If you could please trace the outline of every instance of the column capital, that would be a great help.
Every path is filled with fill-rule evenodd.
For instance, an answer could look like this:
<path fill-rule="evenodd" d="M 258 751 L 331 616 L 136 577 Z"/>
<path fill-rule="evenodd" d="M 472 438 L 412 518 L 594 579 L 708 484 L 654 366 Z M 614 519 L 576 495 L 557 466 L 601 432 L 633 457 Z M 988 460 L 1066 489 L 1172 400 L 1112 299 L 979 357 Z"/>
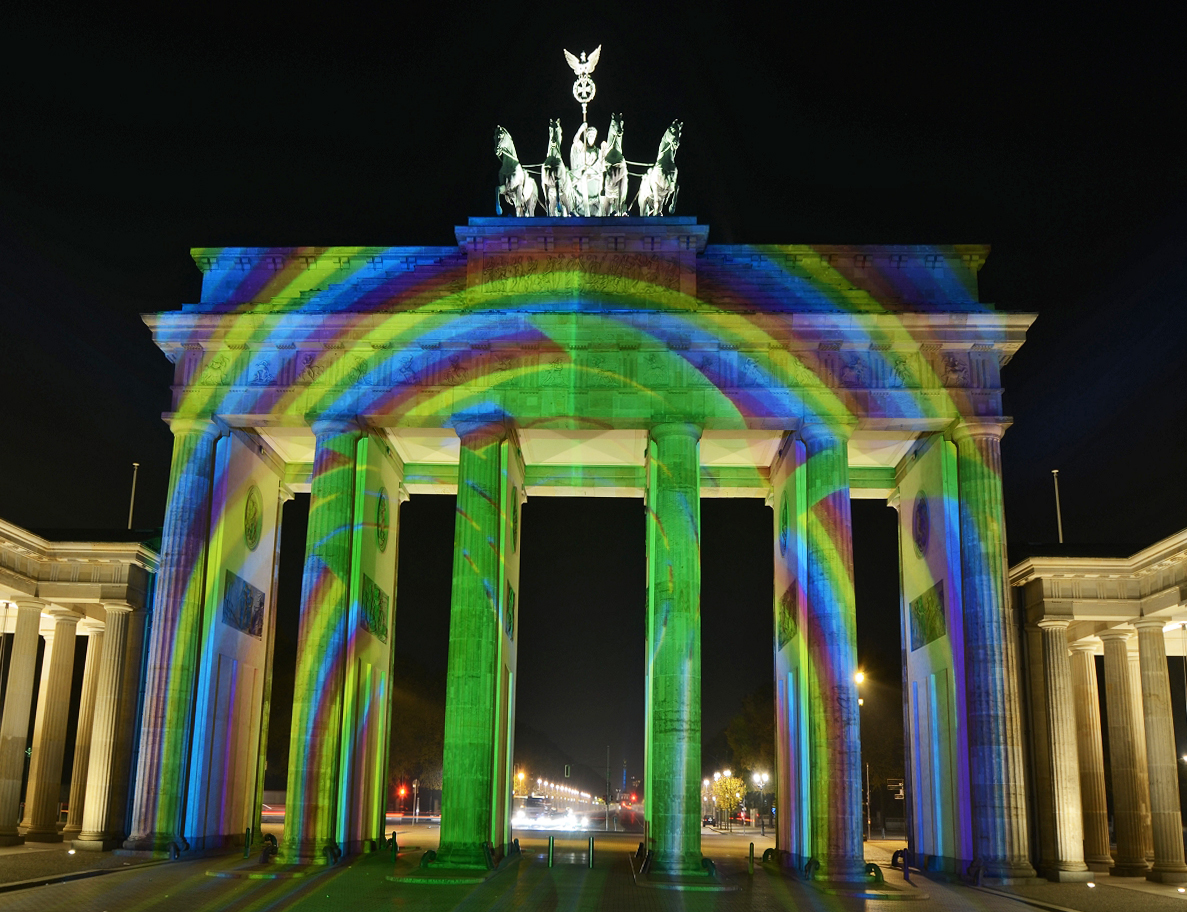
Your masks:
<path fill-rule="evenodd" d="M 1113 641 L 1120 641 L 1124 643 L 1131 639 L 1133 635 L 1131 631 L 1118 628 L 1114 628 L 1099 632 L 1095 635 L 1104 642 Z"/>
<path fill-rule="evenodd" d="M 665 421 L 650 427 L 649 432 L 650 438 L 657 440 L 672 436 L 681 436 L 690 437 L 699 440 L 702 434 L 702 428 L 694 423 L 678 421 Z"/>
<path fill-rule="evenodd" d="M 130 613 L 135 610 L 132 606 L 125 602 L 104 602 L 102 605 L 108 615 L 116 613 Z"/>
<path fill-rule="evenodd" d="M 1074 652 L 1085 653 L 1095 656 L 1096 652 L 1096 647 L 1094 643 L 1081 641 L 1069 644 L 1069 649 Z"/>
<path fill-rule="evenodd" d="M 1013 419 L 1009 417 L 970 417 L 959 419 L 951 429 L 952 440 L 957 441 L 972 438 L 988 438 L 1000 440 L 1004 435 L 1005 431 L 1012 425 Z"/>
<path fill-rule="evenodd" d="M 313 416 L 306 416 L 315 437 L 320 438 L 328 436 L 335 436 L 340 434 L 355 433 L 361 434 L 364 429 L 361 422 L 357 416 L 328 414 L 320 414 Z"/>
<path fill-rule="evenodd" d="M 71 624 L 76 625 L 84 619 L 83 616 L 69 609 L 55 605 L 51 605 L 42 609 L 42 613 L 47 615 L 53 620 L 55 627 L 64 624 Z"/>
<path fill-rule="evenodd" d="M 464 411 L 452 415 L 448 423 L 463 441 L 492 440 L 500 440 L 507 437 L 513 421 L 505 412 L 490 410 L 481 412 L 475 411 Z"/>
<path fill-rule="evenodd" d="M 1066 631 L 1070 624 L 1071 619 L 1062 617 L 1045 617 L 1036 622 L 1039 628 L 1044 630 L 1051 629 L 1058 629 Z"/>
<path fill-rule="evenodd" d="M 823 422 L 805 423 L 798 429 L 798 435 L 805 444 L 810 444 L 825 441 L 833 441 L 848 442 L 856 428 L 856 422 L 840 419 Z"/>
<path fill-rule="evenodd" d="M 175 437 L 190 434 L 204 434 L 212 436 L 220 436 L 222 432 L 211 416 L 205 416 L 198 417 L 192 416 L 180 416 L 174 415 L 168 419 L 169 426 Z"/>
<path fill-rule="evenodd" d="M 77 634 L 83 636 L 89 636 L 96 633 L 101 634 L 105 631 L 105 624 L 103 620 L 87 616 L 81 619 L 77 630 Z"/>
<path fill-rule="evenodd" d="M 1157 628 L 1161 632 L 1165 627 L 1168 619 L 1164 617 L 1152 616 L 1136 617 L 1128 622 L 1138 631 Z"/>
<path fill-rule="evenodd" d="M 19 611 L 30 611 L 35 610 L 39 612 L 45 611 L 48 606 L 48 602 L 38 598 L 30 596 L 20 596 L 11 600 L 15 603 Z"/>

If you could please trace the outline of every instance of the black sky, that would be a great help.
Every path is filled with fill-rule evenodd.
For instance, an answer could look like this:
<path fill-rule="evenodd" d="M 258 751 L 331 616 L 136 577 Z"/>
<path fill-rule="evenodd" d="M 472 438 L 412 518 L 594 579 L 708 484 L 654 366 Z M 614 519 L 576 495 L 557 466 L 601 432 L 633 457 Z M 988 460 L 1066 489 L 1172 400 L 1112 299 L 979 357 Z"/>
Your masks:
<path fill-rule="evenodd" d="M 7 433 L 0 449 L 0 517 L 35 529 L 120 527 L 126 515 L 131 461 L 141 462 L 136 524 L 151 529 L 163 519 L 171 438 L 164 423 L 171 372 L 138 316 L 196 300 L 201 282 L 187 251 L 195 245 L 446 244 L 469 215 L 493 215 L 493 124 L 509 128 L 525 161 L 542 158 L 548 117 L 563 116 L 571 135 L 576 109 L 562 52 L 604 46 L 590 119 L 603 131 L 611 109 L 625 114 L 627 157 L 647 160 L 673 117 L 683 118 L 680 209 L 710 226 L 710 242 L 990 242 L 994 249 L 981 275 L 983 301 L 1041 315 L 1003 377 L 1015 425 L 1002 444 L 1010 546 L 1055 540 L 1050 470 L 1059 467 L 1068 542 L 1117 544 L 1125 554 L 1187 525 L 1185 396 L 1187 184 L 1180 30 L 1162 7 L 1040 12 L 1034 5 L 825 7 L 674 4 L 632 8 L 549 3 L 532 6 L 396 5 L 381 9 L 169 5 L 127 16 L 96 6 L 43 5 L 6 11 L 0 53 L 5 105 L 0 120 L 0 371 Z M 525 507 L 520 715 L 585 761 L 612 753 L 637 765 L 641 743 L 643 526 L 640 502 L 534 500 Z M 750 502 L 704 504 L 705 733 L 719 729 L 769 670 L 770 511 Z M 452 507 L 446 499 L 417 498 L 404 507 L 397 641 L 402 652 L 433 667 L 444 663 Z M 855 504 L 861 660 L 891 679 L 898 675 L 893 522 L 879 504 Z"/>

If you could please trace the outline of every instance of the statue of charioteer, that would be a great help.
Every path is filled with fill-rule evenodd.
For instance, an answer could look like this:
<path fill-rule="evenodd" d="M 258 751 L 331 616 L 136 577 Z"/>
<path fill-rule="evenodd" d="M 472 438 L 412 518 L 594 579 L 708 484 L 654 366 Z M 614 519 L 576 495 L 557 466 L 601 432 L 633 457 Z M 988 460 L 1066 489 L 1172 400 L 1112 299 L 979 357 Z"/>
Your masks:
<path fill-rule="evenodd" d="M 514 209 L 517 217 L 535 216 L 540 207 L 546 216 L 625 216 L 636 203 L 640 215 L 662 215 L 674 213 L 678 188 L 675 155 L 680 143 L 682 123 L 675 120 L 662 138 L 655 162 L 643 163 L 626 161 L 622 150 L 624 127 L 622 114 L 612 114 L 605 141 L 597 143 L 598 130 L 588 123 L 588 106 L 597 93 L 592 74 L 600 59 L 601 45 L 591 53 L 578 56 L 564 49 L 565 58 L 576 77 L 571 91 L 582 109 L 582 122 L 570 145 L 568 167 L 563 160 L 563 132 L 559 118 L 549 122 L 547 156 L 540 165 L 520 165 L 510 133 L 500 126 L 496 132 L 496 153 L 501 163 L 496 199 L 496 213 L 502 215 L 502 200 Z M 628 204 L 630 175 L 641 179 L 635 199 Z M 627 166 L 635 166 L 646 170 L 631 173 Z M 538 187 L 534 175 L 541 179 Z"/>

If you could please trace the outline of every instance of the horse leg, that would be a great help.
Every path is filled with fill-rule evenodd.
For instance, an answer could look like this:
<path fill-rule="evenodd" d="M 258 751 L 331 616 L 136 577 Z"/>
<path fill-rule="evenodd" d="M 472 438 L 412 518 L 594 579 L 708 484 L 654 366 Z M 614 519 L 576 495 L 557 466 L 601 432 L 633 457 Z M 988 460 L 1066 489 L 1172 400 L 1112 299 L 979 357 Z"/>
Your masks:
<path fill-rule="evenodd" d="M 500 198 L 505 190 L 505 185 L 499 185 L 496 189 L 496 215 L 501 217 L 502 213 L 501 201 Z"/>

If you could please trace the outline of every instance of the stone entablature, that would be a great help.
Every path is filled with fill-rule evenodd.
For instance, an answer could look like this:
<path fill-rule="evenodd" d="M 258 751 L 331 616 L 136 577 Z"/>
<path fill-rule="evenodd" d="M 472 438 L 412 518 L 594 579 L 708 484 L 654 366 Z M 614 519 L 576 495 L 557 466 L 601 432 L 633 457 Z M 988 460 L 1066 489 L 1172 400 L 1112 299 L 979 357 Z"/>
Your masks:
<path fill-rule="evenodd" d="M 146 605 L 152 575 L 157 571 L 160 556 L 139 542 L 54 542 L 0 519 L 0 602 L 14 601 L 23 597 L 35 598 L 101 621 L 104 617 L 104 604 L 126 604 L 136 610 Z"/>
<path fill-rule="evenodd" d="M 1187 528 L 1126 558 L 1031 557 L 1012 567 L 1010 573 L 1011 585 L 1017 589 L 1027 623 L 1036 623 L 1047 618 L 1065 618 L 1070 620 L 1069 641 L 1090 637 L 1119 625 L 1131 630 L 1130 622 L 1137 617 L 1158 616 L 1168 624 L 1187 622 Z M 1182 650 L 1177 636 L 1168 636 L 1167 649 L 1176 654 Z"/>

